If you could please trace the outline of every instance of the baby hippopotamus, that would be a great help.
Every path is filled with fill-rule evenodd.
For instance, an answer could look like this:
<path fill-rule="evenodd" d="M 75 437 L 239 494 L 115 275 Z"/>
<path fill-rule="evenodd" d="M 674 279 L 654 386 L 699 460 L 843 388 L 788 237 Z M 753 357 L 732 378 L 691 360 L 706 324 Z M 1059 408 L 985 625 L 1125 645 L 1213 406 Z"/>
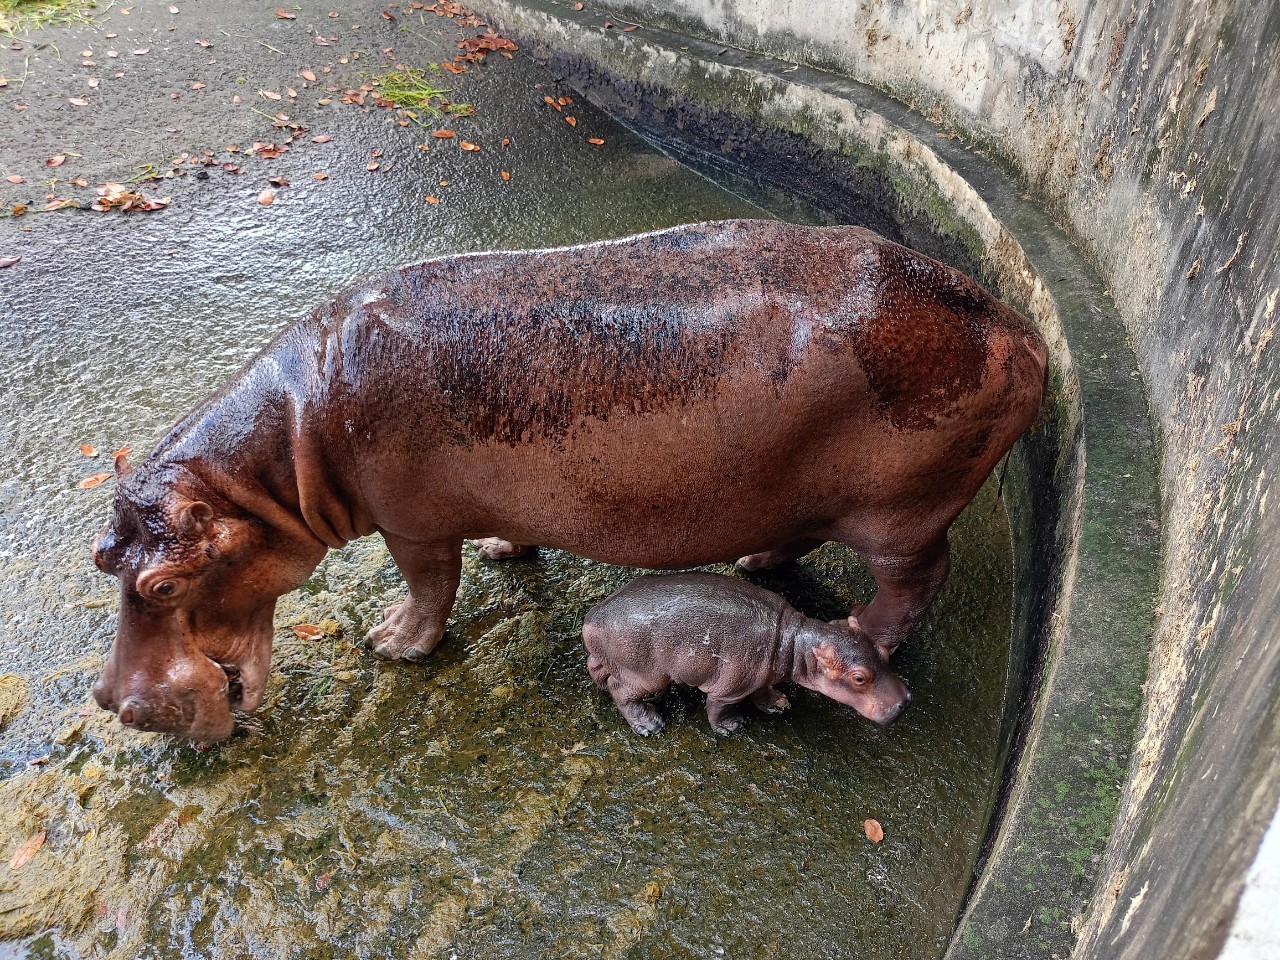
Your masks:
<path fill-rule="evenodd" d="M 910 702 L 911 695 L 900 679 L 887 671 L 874 645 L 853 616 L 832 624 L 804 616 L 771 591 L 735 578 L 703 572 L 644 576 L 634 580 L 587 612 L 582 632 L 590 674 L 601 688 L 607 690 L 634 731 L 645 736 L 661 731 L 665 724 L 655 707 L 643 700 L 675 682 L 695 686 L 706 693 L 708 718 L 715 733 L 730 734 L 744 722 L 738 705 L 748 699 L 766 713 L 780 713 L 791 704 L 773 685 L 789 680 L 841 702 L 882 726 L 894 720 Z"/>

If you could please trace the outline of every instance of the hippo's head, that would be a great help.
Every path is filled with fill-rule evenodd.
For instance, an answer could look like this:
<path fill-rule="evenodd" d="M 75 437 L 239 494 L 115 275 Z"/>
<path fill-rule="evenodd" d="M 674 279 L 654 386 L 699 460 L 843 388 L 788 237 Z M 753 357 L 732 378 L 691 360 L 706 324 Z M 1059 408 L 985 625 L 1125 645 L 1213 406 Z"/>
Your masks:
<path fill-rule="evenodd" d="M 846 627 L 824 625 L 821 637 L 811 650 L 817 668 L 804 677 L 797 675 L 795 679 L 803 685 L 854 709 L 864 717 L 884 726 L 896 719 L 911 702 L 911 694 L 903 682 L 887 670 L 876 647 L 854 617 L 850 617 Z"/>
<path fill-rule="evenodd" d="M 183 467 L 146 464 L 134 471 L 118 460 L 113 516 L 95 540 L 94 561 L 101 570 L 121 578 L 122 595 L 117 634 L 102 675 L 92 691 L 99 705 L 117 713 L 122 723 L 139 729 L 183 735 L 202 743 L 228 737 L 233 727 L 232 710 L 254 710 L 261 701 L 269 668 L 275 600 L 304 581 L 318 558 L 272 544 L 271 528 L 214 495 Z"/>

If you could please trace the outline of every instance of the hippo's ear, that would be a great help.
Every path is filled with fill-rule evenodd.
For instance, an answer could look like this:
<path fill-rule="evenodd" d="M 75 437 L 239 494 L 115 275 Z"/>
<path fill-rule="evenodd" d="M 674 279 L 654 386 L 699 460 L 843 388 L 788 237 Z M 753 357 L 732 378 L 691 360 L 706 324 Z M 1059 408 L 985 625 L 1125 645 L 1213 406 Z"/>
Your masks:
<path fill-rule="evenodd" d="M 214 514 L 211 506 L 203 501 L 192 501 L 185 504 L 179 509 L 177 517 L 177 526 L 180 536 L 185 540 L 202 540 L 207 538 L 210 532 Z"/>
<path fill-rule="evenodd" d="M 120 452 L 114 458 L 113 463 L 115 476 L 117 480 L 122 479 L 133 471 L 133 467 L 127 462 L 127 452 Z"/>
<path fill-rule="evenodd" d="M 855 632 L 864 632 L 857 615 L 851 613 L 847 619 L 847 625 L 849 629 Z"/>
<path fill-rule="evenodd" d="M 833 645 L 829 644 L 823 644 L 814 648 L 814 655 L 818 665 L 828 679 L 837 680 L 843 675 L 846 669 L 845 664 Z"/>

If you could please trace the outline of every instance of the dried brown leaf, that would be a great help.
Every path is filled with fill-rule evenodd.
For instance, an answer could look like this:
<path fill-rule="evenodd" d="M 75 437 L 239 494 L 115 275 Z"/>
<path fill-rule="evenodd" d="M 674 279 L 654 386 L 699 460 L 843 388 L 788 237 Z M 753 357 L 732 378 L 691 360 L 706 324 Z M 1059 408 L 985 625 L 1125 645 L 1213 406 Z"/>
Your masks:
<path fill-rule="evenodd" d="M 564 119 L 566 123 L 573 127 L 576 127 L 577 122 L 575 117 L 571 116 L 565 116 Z"/>
<path fill-rule="evenodd" d="M 0 257 L 0 269 L 6 269 L 11 267 L 20 262 L 22 258 L 19 256 L 9 256 L 5 257 Z"/>
<path fill-rule="evenodd" d="M 441 202 L 439 198 L 430 194 L 425 197 L 425 201 L 431 204 L 438 204 Z"/>
<path fill-rule="evenodd" d="M 309 82 L 316 82 L 317 78 L 316 74 L 310 70 L 303 70 L 300 75 Z"/>
<path fill-rule="evenodd" d="M 130 445 L 125 445 L 111 453 L 112 459 L 127 458 L 133 451 L 133 447 Z"/>
<path fill-rule="evenodd" d="M 25 178 L 21 175 L 14 174 L 6 176 L 6 181 L 12 184 L 21 184 L 25 182 Z"/>
<path fill-rule="evenodd" d="M 46 832 L 42 830 L 26 840 L 12 855 L 8 865 L 10 870 L 15 872 L 25 866 L 44 843 L 46 838 Z"/>
<path fill-rule="evenodd" d="M 268 189 L 264 189 L 257 195 L 257 201 L 260 205 L 269 206 L 273 204 L 275 200 L 275 195 L 273 191 Z"/>
<path fill-rule="evenodd" d="M 80 97 L 67 98 L 72 105 L 81 106 L 88 106 L 88 100 Z"/>
<path fill-rule="evenodd" d="M 465 140 L 459 140 L 459 146 L 463 151 L 472 152 L 477 152 L 481 150 L 480 146 Z"/>
<path fill-rule="evenodd" d="M 504 181 L 508 181 L 512 178 L 510 172 L 506 170 L 501 170 L 501 176 Z"/>
<path fill-rule="evenodd" d="M 58 154 L 46 158 L 45 162 L 46 166 L 55 167 L 61 166 L 66 160 L 66 155 Z"/>
<path fill-rule="evenodd" d="M 275 8 L 274 13 L 277 19 L 284 20 L 296 20 L 296 15 L 284 8 Z"/>
<path fill-rule="evenodd" d="M 97 457 L 99 454 L 98 450 L 92 445 L 87 443 L 84 443 L 79 446 L 79 450 L 81 454 L 87 457 Z"/>
<path fill-rule="evenodd" d="M 328 172 L 320 171 L 313 174 L 313 179 L 321 181 L 328 179 Z"/>
<path fill-rule="evenodd" d="M 602 145 L 605 143 L 604 139 L 596 137 L 588 137 L 588 143 L 595 145 Z"/>
<path fill-rule="evenodd" d="M 866 819 L 864 823 L 864 830 L 867 837 L 874 843 L 879 843 L 883 841 L 885 835 L 881 825 L 876 819 Z"/>
<path fill-rule="evenodd" d="M 313 143 L 322 144 L 331 142 L 333 138 L 331 135 L 318 135 L 310 139 Z"/>
<path fill-rule="evenodd" d="M 449 129 L 438 129 L 433 132 L 432 137 L 439 139 L 449 139 L 456 136 L 456 131 Z"/>
<path fill-rule="evenodd" d="M 109 472 L 102 472 L 93 474 L 87 476 L 77 483 L 77 489 L 90 489 L 100 484 L 109 479 L 113 475 Z"/>
<path fill-rule="evenodd" d="M 299 639 L 306 640 L 317 640 L 324 637 L 324 631 L 320 626 L 313 624 L 301 624 L 293 626 L 293 632 Z"/>

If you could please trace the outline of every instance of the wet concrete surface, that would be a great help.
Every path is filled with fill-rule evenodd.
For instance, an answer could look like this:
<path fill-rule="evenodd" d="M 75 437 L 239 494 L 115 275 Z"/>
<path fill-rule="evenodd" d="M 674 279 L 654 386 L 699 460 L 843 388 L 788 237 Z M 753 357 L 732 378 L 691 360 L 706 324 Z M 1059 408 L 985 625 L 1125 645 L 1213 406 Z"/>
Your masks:
<path fill-rule="evenodd" d="M 802 691 L 788 716 L 759 719 L 733 739 L 712 736 L 694 694 L 669 697 L 667 734 L 638 740 L 587 677 L 579 636 L 582 613 L 633 574 L 552 552 L 502 566 L 467 555 L 458 606 L 441 650 L 423 667 L 375 662 L 360 641 L 404 585 L 376 538 L 332 554 L 304 590 L 281 601 L 268 702 L 229 742 L 205 754 L 166 738 L 124 731 L 86 696 L 115 630 L 115 582 L 93 571 L 87 544 L 106 516 L 112 485 L 76 490 L 82 476 L 108 468 L 78 447 L 148 449 L 169 425 L 303 310 L 370 270 L 457 251 L 560 245 L 717 217 L 775 214 L 817 222 L 826 215 L 782 195 L 729 189 L 693 173 L 583 102 L 555 112 L 543 98 L 576 95 L 529 60 L 494 56 L 445 82 L 476 114 L 446 121 L 460 136 L 445 142 L 389 111 L 340 102 L 361 76 L 446 59 L 481 28 L 425 12 L 358 4 L 292 7 L 296 20 L 278 20 L 269 6 L 143 3 L 108 11 L 91 27 L 43 31 L 2 57 L 0 168 L 3 203 L 43 207 L 47 194 L 90 200 L 93 185 L 210 151 L 243 172 L 203 165 L 137 189 L 173 202 L 153 214 L 62 210 L 0 219 L 0 255 L 23 258 L 0 272 L 0 323 L 8 368 L 0 392 L 0 674 L 0 956 L 345 956 L 918 957 L 940 954 L 959 908 L 991 805 L 1007 656 L 1010 576 L 1007 525 L 990 486 L 957 525 L 953 579 L 897 666 L 916 697 L 911 712 L 885 731 Z M 761 579 L 812 615 L 835 617 L 872 592 L 865 570 L 844 550 L 831 545 L 787 571 Z M 286 143 L 277 160 L 226 152 L 227 144 Z M 47 838 L 24 867 L 8 867 L 15 850 L 42 830 Z M 103 76 L 85 108 L 68 101 L 89 76 Z M 325 640 L 301 641 L 290 629 L 301 622 L 325 626 Z M 256 200 L 272 176 L 288 179 L 269 207 Z M 864 818 L 881 821 L 887 839 L 875 845 L 863 835 Z M 120 79 L 82 62 L 124 61 Z"/>

